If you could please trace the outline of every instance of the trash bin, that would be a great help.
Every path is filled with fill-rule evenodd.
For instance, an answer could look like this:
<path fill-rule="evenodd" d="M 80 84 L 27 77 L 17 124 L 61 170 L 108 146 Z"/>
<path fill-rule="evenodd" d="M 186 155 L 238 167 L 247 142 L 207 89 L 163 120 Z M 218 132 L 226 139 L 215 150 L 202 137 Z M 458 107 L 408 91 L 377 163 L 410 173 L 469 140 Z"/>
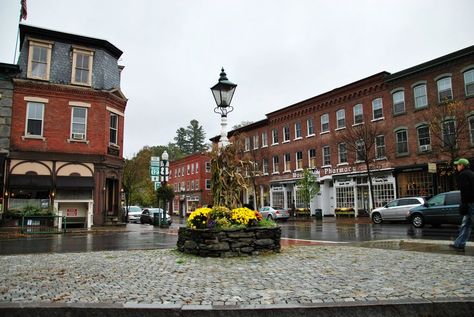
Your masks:
<path fill-rule="evenodd" d="M 315 218 L 318 219 L 322 219 L 322 209 L 315 209 Z"/>
<path fill-rule="evenodd" d="M 157 212 L 153 213 L 153 225 L 156 226 L 160 226 L 162 222 L 161 214 Z"/>

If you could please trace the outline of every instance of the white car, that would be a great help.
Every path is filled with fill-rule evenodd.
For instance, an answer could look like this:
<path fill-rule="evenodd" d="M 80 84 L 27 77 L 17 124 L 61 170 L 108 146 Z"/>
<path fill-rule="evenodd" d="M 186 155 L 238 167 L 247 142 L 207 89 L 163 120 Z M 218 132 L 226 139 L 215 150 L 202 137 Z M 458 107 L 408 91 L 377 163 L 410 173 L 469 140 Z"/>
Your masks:
<path fill-rule="evenodd" d="M 372 220 L 375 224 L 379 224 L 385 221 L 406 221 L 406 215 L 409 210 L 413 208 L 424 204 L 425 200 L 421 197 L 405 197 L 397 199 L 391 201 L 382 207 L 376 208 L 371 211 L 370 216 Z"/>
<path fill-rule="evenodd" d="M 265 206 L 259 209 L 259 211 L 263 218 L 274 220 L 282 219 L 284 220 L 288 220 L 289 216 L 289 215 L 288 211 L 283 209 L 270 207 L 271 206 Z"/>
<path fill-rule="evenodd" d="M 142 208 L 138 206 L 128 206 L 128 222 L 131 223 L 140 223 L 140 217 L 142 213 Z M 127 212 L 127 207 L 125 207 L 125 212 Z"/>
<path fill-rule="evenodd" d="M 162 218 L 163 213 L 163 209 L 159 208 L 144 208 L 140 218 L 140 222 L 143 224 L 153 224 L 154 222 L 155 215 L 158 217 Z M 166 223 L 171 226 L 172 221 L 171 217 L 168 213 L 165 214 L 166 218 Z"/>

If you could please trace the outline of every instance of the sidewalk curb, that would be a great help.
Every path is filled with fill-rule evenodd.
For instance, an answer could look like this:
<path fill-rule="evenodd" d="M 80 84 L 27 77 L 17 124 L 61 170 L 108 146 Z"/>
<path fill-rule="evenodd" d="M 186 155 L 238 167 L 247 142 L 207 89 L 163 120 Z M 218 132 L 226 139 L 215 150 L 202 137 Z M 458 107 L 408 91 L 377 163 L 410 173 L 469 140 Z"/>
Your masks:
<path fill-rule="evenodd" d="M 205 305 L 185 305 L 123 304 L 63 303 L 0 303 L 0 316 L 18 317 L 23 316 L 51 317 L 62 316 L 76 317 L 91 316 L 109 316 L 113 317 L 146 316 L 205 317 L 274 317 L 295 316 L 304 317 L 309 316 L 336 317 L 383 316 L 387 317 L 398 316 L 428 316 L 432 317 L 471 316 L 474 309 L 474 297 L 467 298 L 445 298 L 429 300 L 425 299 L 412 299 L 388 301 L 332 303 L 288 305 L 247 305 L 227 306 Z"/>

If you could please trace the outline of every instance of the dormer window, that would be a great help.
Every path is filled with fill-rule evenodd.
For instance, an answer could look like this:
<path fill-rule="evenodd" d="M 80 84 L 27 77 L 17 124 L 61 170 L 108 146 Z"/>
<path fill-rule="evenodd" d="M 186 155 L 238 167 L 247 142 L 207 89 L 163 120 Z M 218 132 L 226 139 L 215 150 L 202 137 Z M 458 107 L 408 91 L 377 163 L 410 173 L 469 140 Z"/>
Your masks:
<path fill-rule="evenodd" d="M 46 42 L 34 40 L 30 40 L 29 43 L 28 68 L 27 75 L 28 78 L 44 80 L 49 80 L 51 60 L 52 42 Z"/>
<path fill-rule="evenodd" d="M 72 84 L 91 86 L 92 76 L 92 68 L 94 52 L 92 51 L 82 49 L 74 48 L 73 51 L 72 79 L 71 80 Z"/>

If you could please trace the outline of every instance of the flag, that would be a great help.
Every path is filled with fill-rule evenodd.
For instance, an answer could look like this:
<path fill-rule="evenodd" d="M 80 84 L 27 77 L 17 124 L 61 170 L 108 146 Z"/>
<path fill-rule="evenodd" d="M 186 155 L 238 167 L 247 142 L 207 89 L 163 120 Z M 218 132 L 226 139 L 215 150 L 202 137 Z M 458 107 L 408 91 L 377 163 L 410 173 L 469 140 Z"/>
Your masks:
<path fill-rule="evenodd" d="M 27 4 L 26 0 L 21 0 L 21 4 L 20 21 L 23 20 L 21 19 L 26 20 L 27 18 Z"/>

